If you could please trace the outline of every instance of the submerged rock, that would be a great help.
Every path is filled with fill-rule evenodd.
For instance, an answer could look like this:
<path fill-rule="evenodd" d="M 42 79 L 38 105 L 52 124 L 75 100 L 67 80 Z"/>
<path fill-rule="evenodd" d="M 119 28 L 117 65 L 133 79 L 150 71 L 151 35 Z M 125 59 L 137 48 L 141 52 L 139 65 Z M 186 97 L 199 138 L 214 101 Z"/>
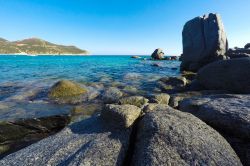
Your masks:
<path fill-rule="evenodd" d="M 143 112 L 146 113 L 154 111 L 165 111 L 169 109 L 169 106 L 166 104 L 154 104 L 156 103 L 152 104 L 151 103 L 143 107 Z"/>
<path fill-rule="evenodd" d="M 161 94 L 156 94 L 152 95 L 151 100 L 152 103 L 165 104 L 167 104 L 168 105 L 170 97 L 170 95 L 165 93 L 159 93 Z"/>
<path fill-rule="evenodd" d="M 104 92 L 102 96 L 102 98 L 104 102 L 105 103 L 109 104 L 113 103 L 117 103 L 119 99 L 123 96 L 123 92 L 121 92 L 118 88 L 112 87 L 111 87 L 106 90 Z"/>
<path fill-rule="evenodd" d="M 128 149 L 131 129 L 117 129 L 107 124 L 99 116 L 95 116 L 91 118 L 80 122 L 78 122 L 73 124 L 67 127 L 57 134 L 49 137 L 38 142 L 28 147 L 10 155 L 1 160 L 0 161 L 0 165 L 8 166 L 19 165 L 17 166 L 36 165 L 96 165 L 100 166 L 113 165 L 122 166 Z"/>
<path fill-rule="evenodd" d="M 239 159 L 232 148 L 222 136 L 213 129 L 191 114 L 185 113 L 175 110 L 169 108 L 167 111 L 161 111 L 151 112 L 145 115 L 139 123 L 135 146 L 135 153 L 133 159 L 133 165 L 173 165 L 242 165 Z"/>
<path fill-rule="evenodd" d="M 104 109 L 102 110 L 101 115 L 104 120 L 108 123 L 112 124 L 114 127 L 121 128 L 128 128 L 132 126 L 135 121 L 140 115 L 141 113 L 141 109 L 133 105 L 114 105 L 110 104 L 112 105 L 106 105 Z"/>
<path fill-rule="evenodd" d="M 142 57 L 138 56 L 131 56 L 131 58 L 136 59 L 140 59 Z"/>
<path fill-rule="evenodd" d="M 183 54 L 181 58 L 182 61 L 181 66 L 181 70 L 196 71 L 205 65 L 214 61 L 225 58 L 225 54 L 228 48 L 228 43 L 226 35 L 223 24 L 221 18 L 219 14 L 214 14 L 210 13 L 209 15 L 205 15 L 202 17 L 197 17 L 191 20 L 186 23 L 183 29 L 182 35 L 183 41 Z"/>
<path fill-rule="evenodd" d="M 123 105 L 127 104 L 132 105 L 134 105 L 138 107 L 142 107 L 143 105 L 147 104 L 149 100 L 144 97 L 140 96 L 133 96 L 129 97 L 126 97 L 122 98 L 119 100 L 119 104 Z"/>
<path fill-rule="evenodd" d="M 210 64 L 199 70 L 197 77 L 198 82 L 203 86 L 208 89 L 215 90 L 227 90 L 236 93 L 250 93 L 250 71 L 249 73 L 250 65 L 250 58 L 239 58 L 235 59 L 222 61 L 218 61 Z"/>
<path fill-rule="evenodd" d="M 153 52 L 151 56 L 153 58 L 151 59 L 160 60 L 164 59 L 164 53 L 162 49 L 159 48 L 157 49 Z"/>
<path fill-rule="evenodd" d="M 250 95 L 228 95 L 213 95 L 194 98 L 183 100 L 180 104 L 180 110 L 182 111 L 191 113 L 199 118 L 211 126 L 222 134 L 223 134 L 226 139 L 228 139 L 234 149 L 245 165 L 250 165 L 250 158 L 249 160 L 250 152 L 250 102 Z"/>
<path fill-rule="evenodd" d="M 187 83 L 187 81 L 185 77 L 164 77 L 160 79 L 159 79 L 157 83 L 159 88 L 162 90 L 170 93 L 175 92 L 181 91 L 183 90 Z"/>
<path fill-rule="evenodd" d="M 0 158 L 1 158 L 7 155 L 27 146 L 48 136 L 53 134 L 57 132 L 63 128 L 70 122 L 70 118 L 66 115 L 61 115 L 63 116 L 57 116 L 47 117 L 35 119 L 20 120 L 16 121 L 0 122 Z"/>
<path fill-rule="evenodd" d="M 128 73 L 124 76 L 124 80 L 130 80 L 128 81 L 134 80 L 138 80 L 142 78 L 142 75 L 138 73 Z"/>
<path fill-rule="evenodd" d="M 83 88 L 79 85 L 73 82 L 67 80 L 63 80 L 58 82 L 54 85 L 53 85 L 48 94 L 48 96 L 50 99 L 55 101 L 59 103 L 70 103 L 75 99 L 73 98 L 78 97 L 83 94 L 87 92 L 87 90 Z"/>
<path fill-rule="evenodd" d="M 76 106 L 74 106 L 70 112 L 71 118 L 71 122 L 74 122 L 89 118 L 90 117 L 96 114 L 101 112 L 102 108 L 104 107 L 103 103 L 87 103 L 89 104 L 84 104 Z"/>

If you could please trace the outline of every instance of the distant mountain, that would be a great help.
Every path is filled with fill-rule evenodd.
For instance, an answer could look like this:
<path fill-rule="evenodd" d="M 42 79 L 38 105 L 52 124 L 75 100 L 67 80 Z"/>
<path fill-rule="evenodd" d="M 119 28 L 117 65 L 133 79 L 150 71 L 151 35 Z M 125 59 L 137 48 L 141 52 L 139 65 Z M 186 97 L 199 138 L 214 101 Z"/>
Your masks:
<path fill-rule="evenodd" d="M 76 54 L 83 55 L 88 54 L 88 51 L 80 49 L 74 46 L 67 46 L 54 44 L 44 40 L 36 38 L 31 38 L 18 41 L 11 42 L 2 38 L 0 38 L 0 54 L 51 54 L 55 55 L 66 54 Z"/>

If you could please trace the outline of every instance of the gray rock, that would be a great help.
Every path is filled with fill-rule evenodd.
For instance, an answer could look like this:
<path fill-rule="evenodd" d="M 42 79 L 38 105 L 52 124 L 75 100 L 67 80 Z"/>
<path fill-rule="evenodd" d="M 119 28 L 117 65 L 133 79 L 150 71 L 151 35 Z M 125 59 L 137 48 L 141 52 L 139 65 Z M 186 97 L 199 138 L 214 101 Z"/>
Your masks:
<path fill-rule="evenodd" d="M 132 105 L 134 105 L 138 107 L 141 107 L 148 103 L 149 100 L 144 97 L 140 96 L 129 96 L 131 97 L 126 97 L 122 98 L 119 100 L 119 104 L 123 105 L 127 104 Z"/>
<path fill-rule="evenodd" d="M 109 104 L 118 102 L 118 101 L 123 95 L 123 94 L 119 89 L 114 87 L 111 87 L 109 88 L 103 93 L 102 98 L 104 102 L 105 103 Z"/>
<path fill-rule="evenodd" d="M 236 58 L 238 59 L 234 59 L 222 61 L 218 61 L 210 64 L 204 67 L 198 72 L 197 77 L 198 82 L 203 86 L 208 89 L 215 90 L 227 90 L 236 93 L 250 93 L 250 71 L 249 73 L 250 65 L 250 58 Z"/>
<path fill-rule="evenodd" d="M 157 49 L 153 52 L 151 56 L 153 58 L 151 59 L 159 60 L 164 59 L 164 53 L 162 49 L 159 48 Z"/>
<path fill-rule="evenodd" d="M 177 110 L 170 109 L 166 111 L 161 111 L 151 112 L 145 115 L 138 125 L 138 132 L 136 140 L 135 152 L 133 160 L 133 165 L 149 165 L 153 166 L 164 165 L 236 165 L 242 165 L 239 159 L 232 148 L 222 136 L 213 129 L 191 114 L 181 112 Z"/>
<path fill-rule="evenodd" d="M 250 49 L 250 43 L 248 43 L 243 47 L 246 49 Z"/>
<path fill-rule="evenodd" d="M 115 129 L 104 122 L 100 118 L 95 116 L 87 120 L 72 124 L 72 125 L 64 129 L 56 135 L 49 137 L 43 140 L 17 152 L 10 155 L 1 160 L 0 161 L 0 165 L 8 166 L 12 166 L 17 165 L 19 166 L 36 165 L 96 165 L 100 166 L 115 165 L 119 166 L 123 164 L 126 154 L 128 147 L 131 130 L 132 129 L 120 130 Z"/>
<path fill-rule="evenodd" d="M 133 105 L 118 105 L 108 104 L 110 105 L 106 105 L 104 109 L 102 110 L 101 115 L 104 120 L 108 123 L 112 124 L 114 127 L 121 128 L 128 128 L 132 126 L 135 121 L 140 115 L 141 113 L 141 109 Z"/>
<path fill-rule="evenodd" d="M 165 93 L 160 93 L 162 94 L 156 94 L 152 96 L 151 100 L 153 103 L 164 104 L 168 105 L 170 97 L 170 95 Z"/>
<path fill-rule="evenodd" d="M 180 110 L 191 113 L 199 118 L 214 128 L 222 134 L 229 142 L 235 150 L 238 155 L 241 159 L 244 165 L 250 165 L 250 159 L 249 161 L 250 151 L 250 141 L 249 143 L 250 137 L 250 95 L 212 95 L 210 96 L 206 96 L 194 98 L 183 100 L 180 104 Z"/>
<path fill-rule="evenodd" d="M 209 15 L 205 15 L 202 17 L 197 17 L 191 20 L 186 23 L 183 29 L 182 35 L 183 41 L 183 54 L 181 58 L 182 61 L 181 66 L 181 70 L 196 71 L 203 66 L 216 60 L 225 58 L 225 54 L 228 48 L 228 44 L 226 35 L 223 24 L 221 18 L 219 14 L 214 14 L 210 13 Z"/>

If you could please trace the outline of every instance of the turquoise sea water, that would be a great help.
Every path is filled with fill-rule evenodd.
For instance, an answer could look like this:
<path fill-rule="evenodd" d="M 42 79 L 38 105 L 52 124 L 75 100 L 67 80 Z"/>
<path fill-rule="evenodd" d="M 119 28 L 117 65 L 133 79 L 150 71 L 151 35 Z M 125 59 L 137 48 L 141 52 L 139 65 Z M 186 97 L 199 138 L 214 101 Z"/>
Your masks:
<path fill-rule="evenodd" d="M 155 61 L 149 60 L 150 57 L 146 56 L 140 59 L 133 59 L 128 56 L 34 56 L 4 56 L 0 56 L 0 120 L 42 116 L 67 112 L 68 108 L 64 106 L 49 104 L 42 99 L 34 101 L 30 101 L 30 97 L 40 90 L 48 88 L 58 80 L 67 79 L 75 81 L 85 86 L 95 83 L 96 84 L 101 84 L 104 88 L 115 84 L 121 84 L 124 86 L 136 87 L 137 89 L 144 90 L 150 89 L 150 85 L 155 82 L 159 78 L 165 76 L 175 76 L 179 74 L 179 61 Z M 97 88 L 89 86 L 88 88 L 96 89 Z"/>

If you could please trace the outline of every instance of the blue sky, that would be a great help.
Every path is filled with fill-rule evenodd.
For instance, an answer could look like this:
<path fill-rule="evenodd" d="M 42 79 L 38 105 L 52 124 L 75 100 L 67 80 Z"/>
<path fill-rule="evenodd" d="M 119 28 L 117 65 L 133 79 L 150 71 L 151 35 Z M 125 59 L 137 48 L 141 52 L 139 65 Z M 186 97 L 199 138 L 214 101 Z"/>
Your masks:
<path fill-rule="evenodd" d="M 197 16 L 212 12 L 216 12 L 221 14 L 226 29 L 230 47 L 239 46 L 244 46 L 245 43 L 250 42 L 250 23 L 249 19 L 250 15 L 250 0 L 241 0 L 237 1 L 233 0 L 0 0 L 0 36 L 11 41 L 21 39 L 33 37 L 38 37 L 56 43 L 70 45 L 75 45 L 83 49 L 87 49 L 93 54 L 151 54 L 155 48 L 163 48 L 166 54 L 180 54 L 182 51 L 182 39 L 181 34 L 183 26 L 185 22 Z"/>

